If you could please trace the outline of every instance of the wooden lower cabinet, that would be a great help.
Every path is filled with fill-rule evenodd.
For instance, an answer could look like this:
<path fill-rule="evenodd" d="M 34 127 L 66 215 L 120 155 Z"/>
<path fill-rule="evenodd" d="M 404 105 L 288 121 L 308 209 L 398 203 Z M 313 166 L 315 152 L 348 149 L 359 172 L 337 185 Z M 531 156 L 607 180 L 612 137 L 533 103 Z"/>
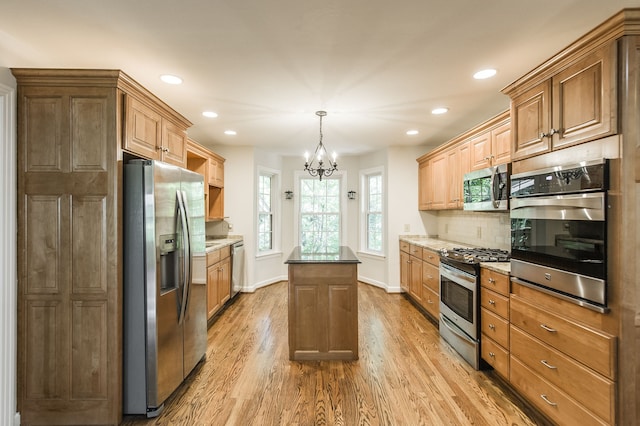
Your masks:
<path fill-rule="evenodd" d="M 231 266 L 230 251 L 230 247 L 229 246 L 207 253 L 207 316 L 209 320 L 219 311 L 230 298 L 231 286 L 231 277 L 230 272 Z"/>
<path fill-rule="evenodd" d="M 481 340 L 481 356 L 499 375 L 508 380 L 509 373 L 509 276 L 484 267 L 482 267 L 480 274 L 480 292 Z"/>
<path fill-rule="evenodd" d="M 301 264 L 289 264 L 288 319 L 289 347 L 289 359 L 294 360 L 358 360 L 358 308 L 357 263 L 303 263 Z"/>
<path fill-rule="evenodd" d="M 400 278 L 401 286 L 407 295 L 437 321 L 439 317 L 439 254 L 435 251 L 402 241 L 400 243 Z"/>
<path fill-rule="evenodd" d="M 594 327 L 594 316 L 601 315 L 575 305 L 568 309 L 560 300 L 514 283 L 510 300 L 510 383 L 524 396 L 553 421 L 559 424 L 595 425 L 616 423 L 616 337 Z"/>

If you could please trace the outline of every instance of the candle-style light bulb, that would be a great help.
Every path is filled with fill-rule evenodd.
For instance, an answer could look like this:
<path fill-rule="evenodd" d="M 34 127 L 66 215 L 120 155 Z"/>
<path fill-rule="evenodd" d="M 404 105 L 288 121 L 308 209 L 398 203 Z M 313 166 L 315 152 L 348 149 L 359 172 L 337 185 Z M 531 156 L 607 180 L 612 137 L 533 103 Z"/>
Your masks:
<path fill-rule="evenodd" d="M 309 153 L 305 151 L 304 158 L 305 156 L 305 162 L 308 163 L 309 159 Z"/>
<path fill-rule="evenodd" d="M 334 151 L 332 157 L 333 157 L 333 161 L 335 164 L 337 156 L 337 155 L 335 151 Z"/>

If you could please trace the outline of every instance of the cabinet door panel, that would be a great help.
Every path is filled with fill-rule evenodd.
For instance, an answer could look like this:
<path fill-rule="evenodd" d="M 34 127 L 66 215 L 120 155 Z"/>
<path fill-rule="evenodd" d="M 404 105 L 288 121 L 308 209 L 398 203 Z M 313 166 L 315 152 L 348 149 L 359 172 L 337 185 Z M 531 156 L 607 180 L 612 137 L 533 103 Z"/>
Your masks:
<path fill-rule="evenodd" d="M 430 167 L 431 170 L 430 177 L 428 181 L 431 188 L 432 196 L 429 209 L 439 210 L 445 208 L 447 196 L 447 158 L 445 154 L 442 154 L 432 159 Z"/>
<path fill-rule="evenodd" d="M 492 164 L 497 165 L 507 163 L 511 161 L 511 124 L 509 122 L 492 130 L 491 135 Z"/>
<path fill-rule="evenodd" d="M 419 210 L 429 210 L 431 203 L 431 189 L 430 180 L 431 178 L 430 173 L 431 169 L 429 160 L 425 160 L 419 164 L 418 175 L 418 190 Z"/>
<path fill-rule="evenodd" d="M 471 170 L 478 170 L 491 166 L 491 135 L 488 131 L 477 136 L 470 140 L 471 160 Z"/>
<path fill-rule="evenodd" d="M 161 141 L 162 135 L 162 116 L 149 107 L 130 96 L 127 96 L 125 126 L 126 130 L 123 141 L 123 149 L 130 151 L 146 158 L 157 160 L 161 157 L 160 152 L 162 145 Z"/>
<path fill-rule="evenodd" d="M 553 135 L 553 149 L 560 148 L 615 134 L 617 130 L 615 85 L 611 82 L 615 78 L 613 70 L 616 62 L 614 46 L 608 45 L 594 52 L 587 57 L 557 74 L 553 79 L 553 126 L 558 132 Z"/>
<path fill-rule="evenodd" d="M 550 132 L 551 115 L 550 111 L 551 93 L 551 82 L 545 81 L 511 100 L 511 128 L 514 133 L 511 159 L 515 160 L 546 152 L 551 148 L 549 138 L 540 135 Z"/>
<path fill-rule="evenodd" d="M 162 120 L 162 148 L 163 152 L 162 157 L 163 161 L 182 167 L 186 167 L 186 158 L 187 138 L 185 130 L 167 120 Z"/>

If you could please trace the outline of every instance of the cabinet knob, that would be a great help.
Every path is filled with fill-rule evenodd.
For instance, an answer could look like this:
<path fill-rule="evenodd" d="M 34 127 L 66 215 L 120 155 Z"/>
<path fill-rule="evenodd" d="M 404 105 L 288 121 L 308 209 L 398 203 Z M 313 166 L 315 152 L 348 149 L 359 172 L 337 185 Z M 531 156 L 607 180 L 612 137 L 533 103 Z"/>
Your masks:
<path fill-rule="evenodd" d="M 493 278 L 492 277 L 488 278 L 489 283 L 493 284 L 497 281 Z"/>
<path fill-rule="evenodd" d="M 492 358 L 495 358 L 495 353 L 491 352 L 489 352 L 489 356 Z"/>
<path fill-rule="evenodd" d="M 489 302 L 490 305 L 495 305 L 496 302 L 495 301 L 490 299 Z"/>
<path fill-rule="evenodd" d="M 494 324 L 489 324 L 489 327 L 490 329 L 495 331 L 496 328 Z"/>

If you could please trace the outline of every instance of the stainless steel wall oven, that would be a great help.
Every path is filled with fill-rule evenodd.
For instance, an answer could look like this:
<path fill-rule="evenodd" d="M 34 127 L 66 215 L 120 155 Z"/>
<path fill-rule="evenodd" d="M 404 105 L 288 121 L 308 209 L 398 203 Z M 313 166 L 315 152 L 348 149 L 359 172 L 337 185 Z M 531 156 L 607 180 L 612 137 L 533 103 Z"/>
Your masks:
<path fill-rule="evenodd" d="M 606 311 L 607 301 L 606 281 L 607 273 L 607 210 L 608 164 L 607 159 L 568 166 L 550 168 L 511 175 L 511 270 L 512 280 L 527 285 L 532 285 L 578 304 L 600 311 Z"/>

